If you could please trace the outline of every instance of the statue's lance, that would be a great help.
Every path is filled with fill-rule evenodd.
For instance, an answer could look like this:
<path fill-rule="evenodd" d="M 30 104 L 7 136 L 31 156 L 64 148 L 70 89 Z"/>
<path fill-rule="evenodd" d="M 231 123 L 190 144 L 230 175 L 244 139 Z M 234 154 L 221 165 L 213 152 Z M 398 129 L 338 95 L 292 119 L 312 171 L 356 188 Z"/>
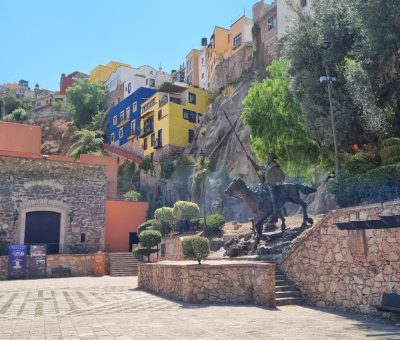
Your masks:
<path fill-rule="evenodd" d="M 222 109 L 223 113 L 229 124 L 238 141 L 242 148 L 248 159 L 251 160 L 251 158 L 248 154 L 246 149 L 245 148 L 236 131 L 235 132 L 235 128 L 229 119 L 224 109 Z M 262 178 L 258 172 L 258 170 L 253 163 L 254 162 L 250 162 L 252 165 L 261 183 L 263 183 L 263 179 Z"/>

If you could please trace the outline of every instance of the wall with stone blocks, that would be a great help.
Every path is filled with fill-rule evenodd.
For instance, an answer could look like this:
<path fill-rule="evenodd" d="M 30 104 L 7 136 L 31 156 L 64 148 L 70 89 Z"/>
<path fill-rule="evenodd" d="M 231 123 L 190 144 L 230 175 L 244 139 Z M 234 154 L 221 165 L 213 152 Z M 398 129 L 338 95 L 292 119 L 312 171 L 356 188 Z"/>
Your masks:
<path fill-rule="evenodd" d="M 47 277 L 51 279 L 51 270 L 59 266 L 67 267 L 71 269 L 71 276 L 91 276 L 93 273 L 92 268 L 93 256 L 90 254 L 84 254 L 80 255 L 47 255 L 47 265 L 46 269 Z M 8 275 L 8 256 L 0 256 L 0 280 L 6 280 Z M 105 275 L 109 275 L 109 257 L 106 252 L 105 261 Z M 29 265 L 29 257 L 28 255 L 27 266 Z M 27 269 L 27 272 L 29 270 L 29 266 Z"/>
<path fill-rule="evenodd" d="M 400 294 L 400 227 L 395 229 L 339 230 L 334 223 L 358 220 L 379 219 L 379 215 L 394 215 L 400 214 L 400 201 L 377 204 L 362 207 L 350 208 L 334 211 L 325 216 L 320 222 L 297 238 L 289 254 L 283 259 L 282 266 L 288 276 L 302 292 L 310 303 L 320 306 L 332 306 L 369 314 L 375 314 L 379 312 L 372 306 L 381 302 L 382 294 L 386 292 L 395 292 Z"/>
<path fill-rule="evenodd" d="M 174 262 L 164 261 L 157 263 L 139 263 L 139 273 L 138 282 L 139 288 L 187 303 L 199 304 L 218 303 L 235 303 L 253 304 L 265 306 L 275 306 L 275 265 L 270 263 L 260 263 L 248 262 L 232 263 L 232 261 L 214 261 L 199 265 L 191 261 Z"/>
<path fill-rule="evenodd" d="M 159 260 L 166 260 L 179 261 L 184 260 L 183 250 L 182 245 L 182 239 L 184 238 L 178 237 L 167 237 L 162 239 L 161 246 L 161 250 L 159 256 Z"/>

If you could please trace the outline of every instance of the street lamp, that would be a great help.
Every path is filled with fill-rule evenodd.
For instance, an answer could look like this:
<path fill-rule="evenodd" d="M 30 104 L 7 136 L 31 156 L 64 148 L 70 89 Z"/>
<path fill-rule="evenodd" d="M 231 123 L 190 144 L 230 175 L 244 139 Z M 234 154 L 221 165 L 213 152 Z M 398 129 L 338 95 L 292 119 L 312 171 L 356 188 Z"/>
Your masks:
<path fill-rule="evenodd" d="M 328 39 L 324 38 L 322 42 L 320 43 L 319 48 L 321 52 L 323 63 L 325 70 L 326 76 L 320 77 L 320 83 L 327 82 L 330 111 L 331 124 L 333 136 L 334 149 L 335 155 L 335 178 L 338 179 L 339 173 L 339 166 L 338 147 L 336 133 L 335 122 L 333 110 L 332 99 L 332 83 L 337 79 L 330 76 L 329 64 L 331 61 L 328 55 L 328 51 L 332 48 L 332 43 Z"/>
<path fill-rule="evenodd" d="M 203 183 L 203 208 L 204 222 L 203 235 L 208 235 L 208 229 L 206 219 L 206 199 L 205 182 L 207 169 L 203 169 L 202 171 L 203 177 L 202 175 Z"/>

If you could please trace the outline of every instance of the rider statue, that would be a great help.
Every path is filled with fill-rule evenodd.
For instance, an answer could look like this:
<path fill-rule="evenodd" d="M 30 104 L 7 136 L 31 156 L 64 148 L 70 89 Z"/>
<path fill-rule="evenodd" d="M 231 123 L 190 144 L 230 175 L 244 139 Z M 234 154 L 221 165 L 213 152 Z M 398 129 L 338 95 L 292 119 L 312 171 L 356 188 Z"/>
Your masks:
<path fill-rule="evenodd" d="M 279 192 L 279 186 L 283 184 L 285 179 L 285 175 L 281 169 L 279 163 L 277 162 L 278 156 L 273 152 L 269 152 L 267 155 L 267 163 L 263 166 L 259 165 L 248 156 L 249 161 L 251 162 L 256 170 L 262 170 L 264 174 L 264 183 L 260 186 L 268 188 L 270 193 L 273 207 L 273 212 L 270 218 L 270 223 L 276 223 L 278 216 L 278 208 L 277 203 Z"/>

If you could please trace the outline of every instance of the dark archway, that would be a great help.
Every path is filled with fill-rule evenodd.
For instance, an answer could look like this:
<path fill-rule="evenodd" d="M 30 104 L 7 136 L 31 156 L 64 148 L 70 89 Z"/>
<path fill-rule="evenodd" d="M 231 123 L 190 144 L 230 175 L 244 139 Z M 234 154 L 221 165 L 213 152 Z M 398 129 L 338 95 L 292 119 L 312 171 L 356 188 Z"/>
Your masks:
<path fill-rule="evenodd" d="M 47 254 L 59 254 L 60 234 L 60 230 L 61 214 L 57 212 L 47 211 L 35 211 L 26 213 L 25 232 L 25 245 L 36 244 L 47 244 Z"/>

